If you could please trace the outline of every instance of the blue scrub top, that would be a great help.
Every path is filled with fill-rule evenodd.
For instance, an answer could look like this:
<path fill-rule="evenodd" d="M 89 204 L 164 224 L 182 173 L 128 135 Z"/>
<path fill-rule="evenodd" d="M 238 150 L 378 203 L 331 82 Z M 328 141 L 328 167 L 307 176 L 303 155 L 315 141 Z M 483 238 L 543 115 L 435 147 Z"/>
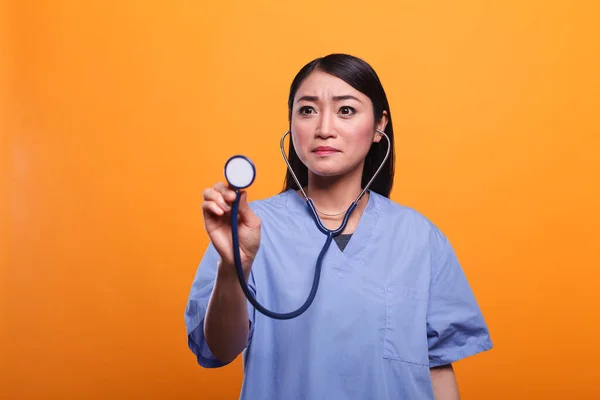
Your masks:
<path fill-rule="evenodd" d="M 352 237 L 343 252 L 333 242 L 325 255 L 319 289 L 312 305 L 303 315 L 291 320 L 274 320 L 263 315 L 247 303 L 251 325 L 247 346 L 243 353 L 244 375 L 241 398 L 254 400 L 333 399 L 434 399 L 429 368 L 444 365 L 492 348 L 489 332 L 475 298 L 451 245 L 438 228 L 417 212 L 371 191 L 366 208 Z M 310 292 L 316 260 L 326 238 L 317 228 L 305 202 L 295 191 L 289 190 L 267 199 L 251 202 L 250 206 L 261 219 L 261 244 L 250 275 L 249 284 L 259 303 L 276 312 L 290 312 L 302 305 Z M 189 346 L 201 367 L 214 368 L 225 365 L 212 355 L 203 335 L 203 321 L 214 283 L 219 256 L 214 247 L 209 245 L 197 271 L 190 293 L 185 315 Z"/>

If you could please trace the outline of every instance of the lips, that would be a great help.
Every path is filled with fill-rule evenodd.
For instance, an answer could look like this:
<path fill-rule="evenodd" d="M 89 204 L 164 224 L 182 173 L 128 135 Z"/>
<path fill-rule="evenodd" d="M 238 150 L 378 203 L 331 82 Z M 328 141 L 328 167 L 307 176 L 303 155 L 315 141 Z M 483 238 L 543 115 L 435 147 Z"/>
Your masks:
<path fill-rule="evenodd" d="M 335 148 L 327 146 L 319 146 L 313 150 L 313 153 L 322 156 L 333 154 L 339 152 L 339 150 Z"/>

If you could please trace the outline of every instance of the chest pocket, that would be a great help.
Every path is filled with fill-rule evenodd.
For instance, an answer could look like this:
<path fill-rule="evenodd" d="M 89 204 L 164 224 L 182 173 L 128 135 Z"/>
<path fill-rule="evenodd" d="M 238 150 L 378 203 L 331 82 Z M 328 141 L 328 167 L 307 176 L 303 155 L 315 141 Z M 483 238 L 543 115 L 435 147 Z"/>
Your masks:
<path fill-rule="evenodd" d="M 427 296 L 425 292 L 412 288 L 395 284 L 391 284 L 385 288 L 385 322 L 383 352 L 383 358 L 428 366 L 428 351 L 426 322 L 427 310 Z"/>

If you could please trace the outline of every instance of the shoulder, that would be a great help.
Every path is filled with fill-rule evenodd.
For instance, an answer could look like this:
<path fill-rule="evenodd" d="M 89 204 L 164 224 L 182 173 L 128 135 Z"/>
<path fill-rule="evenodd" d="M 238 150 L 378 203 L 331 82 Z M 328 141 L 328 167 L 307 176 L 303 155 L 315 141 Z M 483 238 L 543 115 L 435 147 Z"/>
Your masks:
<path fill-rule="evenodd" d="M 432 229 L 437 229 L 434 223 L 426 216 L 421 212 L 414 208 L 402 204 L 372 191 L 371 195 L 375 208 L 377 208 L 382 218 L 384 218 L 388 221 L 392 221 L 395 223 L 409 224 L 415 228 L 428 231 Z"/>
<path fill-rule="evenodd" d="M 292 195 L 296 196 L 296 193 L 290 190 L 273 195 L 265 198 L 254 200 L 248 203 L 251 210 L 261 217 L 277 215 L 278 214 L 285 213 L 289 208 L 289 204 Z"/>
<path fill-rule="evenodd" d="M 384 225 L 390 229 L 400 229 L 404 231 L 409 232 L 412 237 L 418 237 L 426 241 L 432 246 L 436 248 L 444 248 L 448 245 L 446 237 L 439 227 L 428 217 L 417 209 L 402 204 L 376 193 L 372 192 L 371 195 L 373 199 L 375 207 L 379 208 L 379 216 Z"/>

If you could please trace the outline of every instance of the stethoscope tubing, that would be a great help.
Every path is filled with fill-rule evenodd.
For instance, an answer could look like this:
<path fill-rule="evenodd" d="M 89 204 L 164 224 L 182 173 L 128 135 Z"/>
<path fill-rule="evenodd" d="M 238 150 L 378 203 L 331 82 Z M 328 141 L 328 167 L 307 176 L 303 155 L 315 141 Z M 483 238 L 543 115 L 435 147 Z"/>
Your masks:
<path fill-rule="evenodd" d="M 284 150 L 284 138 L 289 132 L 288 130 L 281 138 L 280 145 L 283 157 L 292 176 L 304 197 L 311 213 L 319 230 L 326 236 L 326 240 L 318 256 L 315 268 L 313 282 L 310 292 L 305 302 L 297 309 L 293 311 L 285 313 L 279 313 L 268 309 L 259 303 L 248 286 L 243 269 L 239 247 L 238 222 L 238 215 L 240 198 L 242 193 L 240 189 L 235 189 L 236 193 L 236 198 L 232 206 L 231 215 L 232 242 L 235 268 L 239 283 L 247 299 L 257 311 L 270 318 L 281 320 L 287 320 L 295 318 L 304 313 L 314 301 L 318 288 L 322 269 L 322 265 L 324 257 L 331 244 L 334 237 L 340 234 L 346 227 L 350 216 L 356 207 L 359 201 L 366 192 L 382 168 L 389 156 L 391 143 L 388 136 L 382 131 L 378 130 L 376 131 L 383 135 L 386 139 L 388 143 L 387 151 L 383 161 L 363 190 L 356 199 L 349 207 L 340 226 L 336 230 L 331 230 L 325 227 L 318 215 L 316 208 L 312 200 L 307 196 L 289 163 Z"/>
<path fill-rule="evenodd" d="M 281 320 L 286 320 L 295 318 L 304 313 L 311 305 L 316 295 L 320 279 L 323 259 L 331 243 L 334 236 L 333 232 L 328 232 L 326 236 L 326 240 L 316 262 L 316 266 L 311 290 L 304 304 L 294 311 L 286 313 L 280 313 L 272 311 L 260 304 L 251 291 L 246 281 L 245 275 L 243 270 L 239 248 L 239 241 L 237 219 L 241 192 L 237 191 L 235 200 L 232 206 L 232 243 L 234 252 L 234 261 L 239 282 L 244 293 L 249 302 L 253 305 L 256 310 L 270 318 Z M 348 211 L 345 220 L 347 220 L 350 213 Z"/>

